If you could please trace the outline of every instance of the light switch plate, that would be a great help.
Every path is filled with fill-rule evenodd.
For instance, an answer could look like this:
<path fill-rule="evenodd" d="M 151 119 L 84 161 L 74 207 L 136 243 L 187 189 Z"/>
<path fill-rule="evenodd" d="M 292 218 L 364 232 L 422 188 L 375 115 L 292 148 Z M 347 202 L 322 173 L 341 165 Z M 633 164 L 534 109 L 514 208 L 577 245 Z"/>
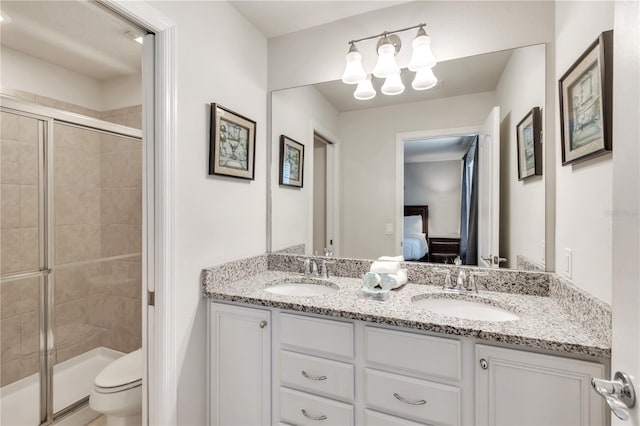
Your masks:
<path fill-rule="evenodd" d="M 566 248 L 565 249 L 564 270 L 564 274 L 568 279 L 572 279 L 572 249 Z"/>
<path fill-rule="evenodd" d="M 386 223 L 385 226 L 385 234 L 388 235 L 392 235 L 393 233 L 393 224 L 391 223 Z"/>

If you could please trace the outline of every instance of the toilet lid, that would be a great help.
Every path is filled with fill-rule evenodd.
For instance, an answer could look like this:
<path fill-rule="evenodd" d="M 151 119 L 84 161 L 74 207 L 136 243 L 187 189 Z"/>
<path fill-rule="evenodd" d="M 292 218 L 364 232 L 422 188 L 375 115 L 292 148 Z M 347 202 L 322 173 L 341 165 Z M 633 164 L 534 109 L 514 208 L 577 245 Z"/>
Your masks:
<path fill-rule="evenodd" d="M 140 381 L 142 377 L 142 359 L 141 348 L 117 359 L 106 367 L 96 376 L 95 385 L 101 388 L 111 388 L 118 387 Z"/>

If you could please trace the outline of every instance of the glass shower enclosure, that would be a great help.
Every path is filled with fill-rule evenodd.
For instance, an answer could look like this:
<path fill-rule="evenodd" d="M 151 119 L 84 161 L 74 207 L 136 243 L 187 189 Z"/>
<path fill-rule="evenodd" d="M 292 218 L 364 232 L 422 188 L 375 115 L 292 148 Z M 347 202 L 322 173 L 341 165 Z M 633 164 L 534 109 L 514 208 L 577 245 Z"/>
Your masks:
<path fill-rule="evenodd" d="M 51 423 L 86 403 L 96 374 L 110 362 L 141 346 L 142 244 L 142 143 L 140 130 L 97 119 L 2 98 L 0 117 L 0 222 L 0 425 L 35 425 Z"/>

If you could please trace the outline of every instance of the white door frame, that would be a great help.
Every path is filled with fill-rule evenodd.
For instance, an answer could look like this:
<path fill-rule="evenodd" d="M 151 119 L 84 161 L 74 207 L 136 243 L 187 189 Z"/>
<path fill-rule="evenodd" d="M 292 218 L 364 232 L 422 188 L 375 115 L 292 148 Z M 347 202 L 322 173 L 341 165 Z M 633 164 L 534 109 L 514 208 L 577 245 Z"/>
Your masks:
<path fill-rule="evenodd" d="M 327 164 L 326 176 L 327 180 L 326 185 L 326 234 L 332 236 L 334 256 L 339 256 L 340 250 L 340 189 L 339 160 L 340 140 L 335 134 L 314 120 L 311 120 L 311 140 L 314 141 L 315 133 L 328 141 L 326 158 Z M 309 221 L 310 225 L 308 241 L 310 245 L 310 248 L 313 252 L 313 186 L 310 186 L 310 198 Z M 313 176 L 313 170 L 311 170 L 309 175 Z M 313 141 L 310 147 L 313 148 Z"/>
<path fill-rule="evenodd" d="M 145 237 L 143 244 L 144 279 L 143 302 L 147 315 L 143 315 L 143 339 L 145 388 L 147 392 L 143 392 L 143 424 L 160 425 L 177 424 L 177 370 L 175 332 L 174 261 L 174 199 L 176 120 L 175 23 L 144 1 L 97 0 L 130 21 L 155 33 L 155 58 L 154 62 L 155 80 L 155 99 L 153 108 L 143 104 L 146 120 L 150 119 L 154 121 L 153 149 L 147 149 L 144 157 L 146 188 L 155 188 L 144 200 L 154 207 L 146 209 L 145 223 L 152 223 L 153 229 L 143 229 Z M 148 284 L 155 289 L 155 306 L 146 306 Z M 150 376 L 154 386 L 147 386 Z M 152 282 L 147 284 L 148 276 L 153 277 Z M 151 352 L 153 357 L 147 358 Z"/>
<path fill-rule="evenodd" d="M 404 212 L 404 143 L 407 141 L 432 138 L 437 137 L 444 137 L 471 134 L 481 134 L 483 130 L 482 124 L 477 126 L 438 129 L 399 133 L 396 134 L 396 153 L 395 180 L 396 184 L 395 205 L 396 209 L 395 226 L 395 246 L 398 252 L 393 254 L 402 255 L 403 220 Z"/>

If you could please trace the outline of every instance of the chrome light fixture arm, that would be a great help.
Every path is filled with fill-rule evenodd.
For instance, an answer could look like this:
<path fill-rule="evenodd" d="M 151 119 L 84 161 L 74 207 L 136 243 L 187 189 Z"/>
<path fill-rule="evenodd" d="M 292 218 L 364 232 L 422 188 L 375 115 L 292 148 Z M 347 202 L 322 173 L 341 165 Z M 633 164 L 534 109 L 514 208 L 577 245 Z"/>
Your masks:
<path fill-rule="evenodd" d="M 382 37 L 383 38 L 395 34 L 407 31 L 414 29 L 418 29 L 426 27 L 427 23 L 420 23 L 420 24 L 400 29 L 392 31 L 385 31 L 379 34 L 352 40 L 348 42 L 349 45 L 364 41 Z"/>

